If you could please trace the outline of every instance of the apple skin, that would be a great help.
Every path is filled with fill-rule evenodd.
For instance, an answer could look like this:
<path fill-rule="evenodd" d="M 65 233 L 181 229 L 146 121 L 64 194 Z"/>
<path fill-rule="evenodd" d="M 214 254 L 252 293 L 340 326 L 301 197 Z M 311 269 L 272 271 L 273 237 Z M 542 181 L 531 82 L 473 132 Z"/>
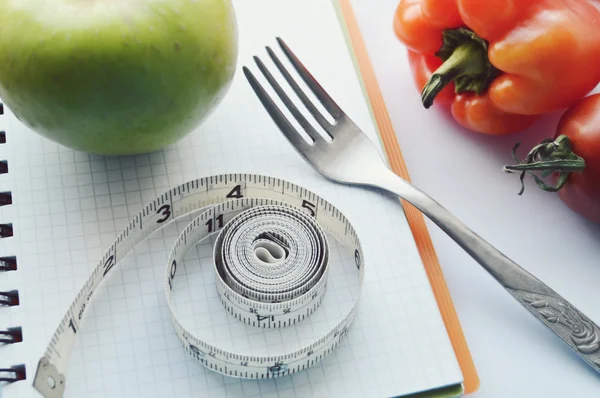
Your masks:
<path fill-rule="evenodd" d="M 238 53 L 237 23 L 231 0 L 0 0 L 0 98 L 22 123 L 50 140 L 76 150 L 105 155 L 129 155 L 157 151 L 175 142 L 196 128 L 215 108 L 227 93 L 235 72 Z"/>

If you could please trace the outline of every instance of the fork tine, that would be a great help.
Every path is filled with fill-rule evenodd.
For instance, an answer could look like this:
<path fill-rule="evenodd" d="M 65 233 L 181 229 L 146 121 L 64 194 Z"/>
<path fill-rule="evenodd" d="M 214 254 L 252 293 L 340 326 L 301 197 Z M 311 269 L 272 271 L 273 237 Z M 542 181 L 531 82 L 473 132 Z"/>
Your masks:
<path fill-rule="evenodd" d="M 294 117 L 313 141 L 324 140 L 297 108 L 266 67 L 259 57 L 255 56 L 253 58 L 258 66 L 258 67 L 277 94 Z"/>
<path fill-rule="evenodd" d="M 342 110 L 323 88 L 296 56 L 283 40 L 279 37 L 276 38 L 278 42 L 287 57 L 305 82 L 321 102 L 325 109 L 336 119 L 345 115 Z"/>
<path fill-rule="evenodd" d="M 267 52 L 281 73 L 308 110 L 313 116 L 320 125 L 330 134 L 333 132 L 331 132 L 332 124 L 328 121 L 327 121 L 320 111 L 316 108 L 312 101 L 308 98 L 301 88 L 298 85 L 294 79 L 270 47 L 266 47 Z"/>
<path fill-rule="evenodd" d="M 249 83 L 266 110 L 280 130 L 297 150 L 301 153 L 310 149 L 310 145 L 296 130 L 289 122 L 258 81 L 248 68 L 245 65 L 242 69 Z"/>

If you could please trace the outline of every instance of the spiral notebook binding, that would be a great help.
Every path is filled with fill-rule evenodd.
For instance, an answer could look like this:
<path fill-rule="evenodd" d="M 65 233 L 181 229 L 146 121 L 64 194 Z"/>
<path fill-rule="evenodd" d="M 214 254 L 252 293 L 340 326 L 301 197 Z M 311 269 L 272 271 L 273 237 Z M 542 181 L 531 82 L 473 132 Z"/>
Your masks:
<path fill-rule="evenodd" d="M 25 364 L 19 364 L 4 368 L 0 368 L 0 383 L 10 383 L 20 381 L 26 379 L 26 368 Z M 23 333 L 21 325 L 0 330 L 0 346 L 5 345 L 21 343 L 23 340 Z M 0 291 L 0 307 L 13 307 L 20 305 L 19 290 L 10 290 L 8 291 Z M 8 256 L 0 257 L 0 272 L 12 272 L 17 271 L 17 260 L 16 256 Z M 0 223 L 0 238 L 8 238 L 13 236 L 13 225 L 10 223 Z M 3 190 L 0 194 L 0 207 L 11 205 L 13 204 L 12 192 Z M 0 160 L 0 174 L 7 174 L 9 170 L 7 160 Z M 6 135 L 6 131 L 0 129 L 0 145 L 7 143 Z M 4 113 L 4 104 L 0 102 L 0 118 Z"/>
<path fill-rule="evenodd" d="M 17 271 L 17 261 L 16 256 L 6 256 L 4 257 L 0 257 L 0 272 L 4 272 Z"/>
<path fill-rule="evenodd" d="M 5 238 L 12 237 L 13 235 L 13 227 L 12 223 L 8 223 L 4 224 L 0 224 L 0 238 Z"/>
<path fill-rule="evenodd" d="M 4 206 L 12 204 L 12 192 L 8 191 L 4 191 L 6 192 L 0 192 L 0 206 Z"/>
<path fill-rule="evenodd" d="M 15 344 L 23 341 L 22 327 L 12 327 L 14 328 L 9 328 L 5 330 L 0 330 L 0 344 Z"/>
<path fill-rule="evenodd" d="M 24 364 L 14 365 L 8 368 L 0 368 L 0 382 L 7 382 L 9 383 L 27 379 L 26 378 L 26 367 Z"/>
<path fill-rule="evenodd" d="M 10 291 L 0 291 L 0 306 L 6 306 L 10 307 L 14 306 L 18 306 L 20 303 L 18 290 L 12 290 Z"/>

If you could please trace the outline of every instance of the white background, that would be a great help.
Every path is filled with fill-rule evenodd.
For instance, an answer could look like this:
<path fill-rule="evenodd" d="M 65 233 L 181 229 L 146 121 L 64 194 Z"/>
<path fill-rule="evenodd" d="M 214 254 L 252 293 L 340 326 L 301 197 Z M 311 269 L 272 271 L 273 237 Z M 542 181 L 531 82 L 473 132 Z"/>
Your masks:
<path fill-rule="evenodd" d="M 404 47 L 395 37 L 392 26 L 397 0 L 352 0 L 353 5 L 413 183 L 431 195 L 483 237 L 547 284 L 598 323 L 600 318 L 600 226 L 587 222 L 569 210 L 555 195 L 538 190 L 530 180 L 522 197 L 517 195 L 520 187 L 517 175 L 504 174 L 502 165 L 513 163 L 510 153 L 515 142 L 522 141 L 520 159 L 533 144 L 553 134 L 560 113 L 551 115 L 526 132 L 504 137 L 489 137 L 463 130 L 436 106 L 425 111 L 411 77 Z M 480 390 L 471 396 L 477 398 L 538 397 L 600 397 L 600 377 L 522 307 L 490 276 L 437 227 L 428 221 L 431 235 L 481 381 Z"/>

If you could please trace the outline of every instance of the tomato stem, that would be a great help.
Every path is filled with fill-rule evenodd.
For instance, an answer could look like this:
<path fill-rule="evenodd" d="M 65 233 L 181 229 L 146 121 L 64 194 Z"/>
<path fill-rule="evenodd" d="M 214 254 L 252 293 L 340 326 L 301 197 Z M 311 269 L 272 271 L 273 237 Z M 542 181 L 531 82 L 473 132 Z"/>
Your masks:
<path fill-rule="evenodd" d="M 570 140 L 566 135 L 560 135 L 554 141 L 550 139 L 544 140 L 530 151 L 523 162 L 518 159 L 515 154 L 519 144 L 518 142 L 513 149 L 512 155 L 518 165 L 512 165 L 504 166 L 504 171 L 508 173 L 514 173 L 519 172 L 522 186 L 519 195 L 523 194 L 524 188 L 524 177 L 527 174 L 533 177 L 538 187 L 548 192 L 555 192 L 559 190 L 566 184 L 569 174 L 575 172 L 581 172 L 585 170 L 585 160 L 573 152 Z M 554 186 L 549 185 L 536 175 L 531 171 L 542 171 L 542 178 L 554 173 L 558 173 L 558 179 Z"/>
<path fill-rule="evenodd" d="M 499 72 L 489 61 L 487 53 L 488 43 L 469 29 L 463 28 L 444 30 L 443 35 L 443 45 L 435 54 L 445 62 L 434 72 L 422 91 L 421 96 L 424 107 L 428 108 L 432 105 L 435 98 L 449 83 L 454 82 L 456 93 L 470 91 L 480 94 L 486 89 Z"/>

